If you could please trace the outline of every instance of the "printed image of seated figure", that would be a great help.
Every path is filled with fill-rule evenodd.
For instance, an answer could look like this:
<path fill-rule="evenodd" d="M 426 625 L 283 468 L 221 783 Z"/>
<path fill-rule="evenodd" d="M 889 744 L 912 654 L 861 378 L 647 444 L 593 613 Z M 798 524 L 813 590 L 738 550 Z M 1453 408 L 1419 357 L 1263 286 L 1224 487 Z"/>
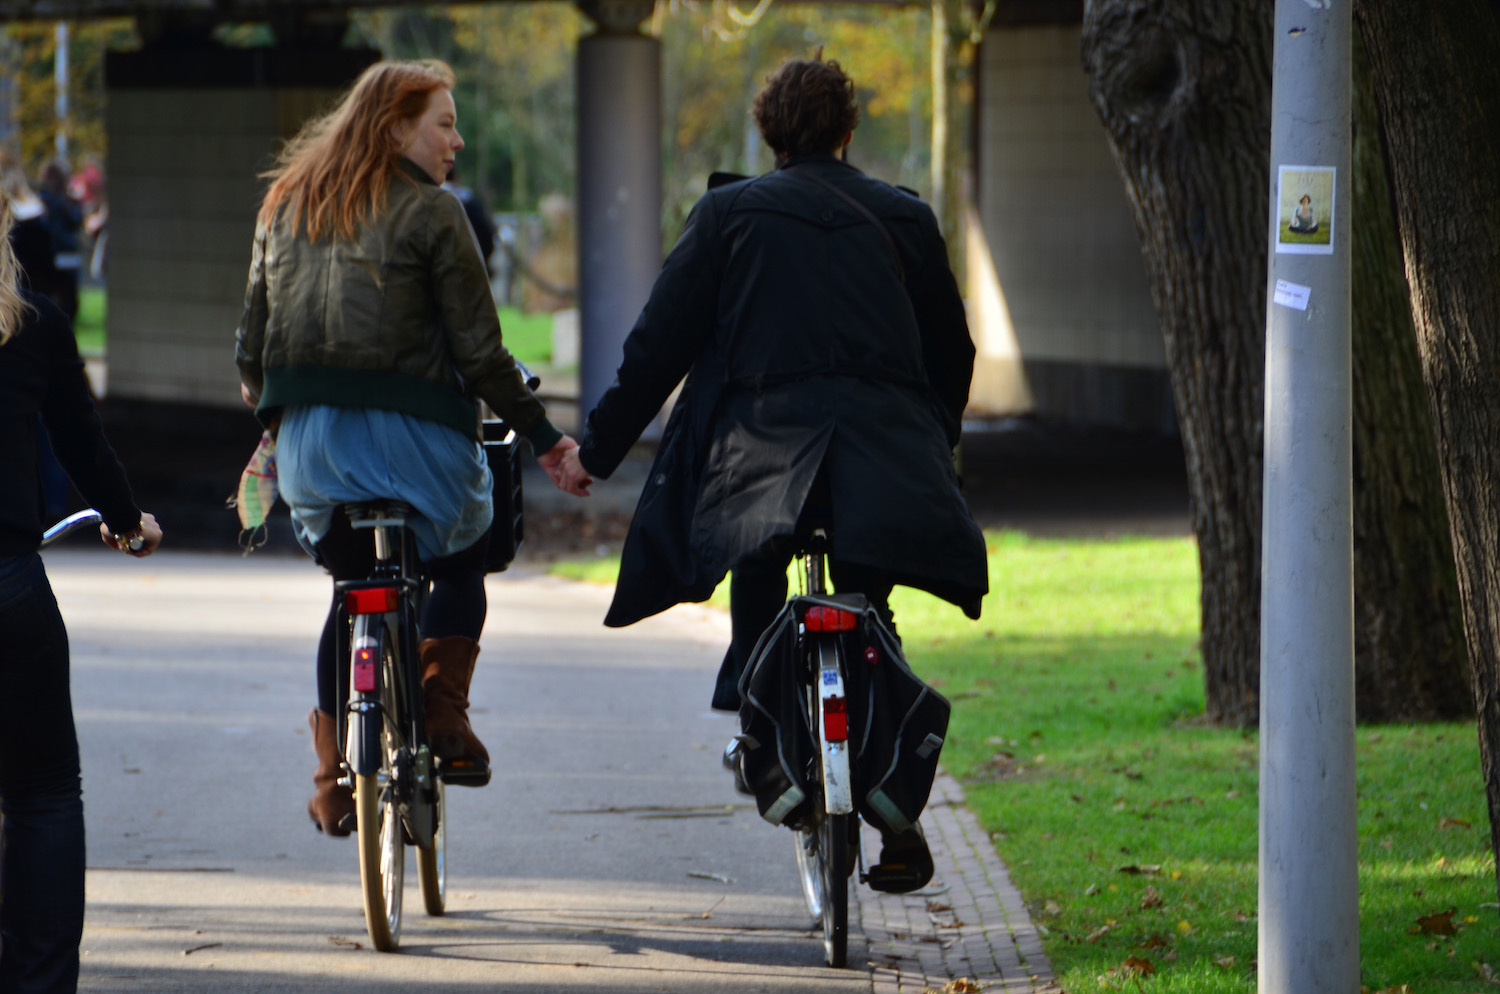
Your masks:
<path fill-rule="evenodd" d="M 1308 234 L 1317 231 L 1318 225 L 1311 205 L 1311 199 L 1309 195 L 1303 194 L 1288 228 L 1293 232 Z"/>

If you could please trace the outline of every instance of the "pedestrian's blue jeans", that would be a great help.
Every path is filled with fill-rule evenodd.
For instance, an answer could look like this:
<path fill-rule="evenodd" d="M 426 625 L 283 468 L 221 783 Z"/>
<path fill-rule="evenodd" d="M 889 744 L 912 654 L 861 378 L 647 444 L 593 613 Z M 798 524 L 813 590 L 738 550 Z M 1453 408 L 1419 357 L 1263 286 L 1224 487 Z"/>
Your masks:
<path fill-rule="evenodd" d="M 80 942 L 84 916 L 85 843 L 79 757 L 69 690 L 69 652 L 66 631 L 39 555 L 0 558 L 0 810 L 3 814 L 3 857 L 0 861 L 0 994 L 71 994 L 77 990 Z"/>

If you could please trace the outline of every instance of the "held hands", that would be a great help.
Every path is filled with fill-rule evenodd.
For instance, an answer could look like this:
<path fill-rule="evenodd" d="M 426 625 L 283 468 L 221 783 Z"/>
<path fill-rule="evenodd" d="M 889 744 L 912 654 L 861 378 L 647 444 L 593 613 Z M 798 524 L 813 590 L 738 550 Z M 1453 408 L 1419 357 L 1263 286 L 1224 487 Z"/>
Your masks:
<path fill-rule="evenodd" d="M 111 548 L 139 558 L 152 554 L 160 544 L 163 534 L 160 526 L 152 514 L 143 512 L 141 521 L 137 528 L 122 534 L 118 541 L 107 525 L 101 524 L 100 531 L 102 540 Z M 140 543 L 139 549 L 132 549 L 131 545 L 138 539 Z"/>
<path fill-rule="evenodd" d="M 566 434 L 551 450 L 538 456 L 538 461 L 557 487 L 564 492 L 581 497 L 589 496 L 593 480 L 590 474 L 583 468 L 578 455 L 578 443 Z"/>

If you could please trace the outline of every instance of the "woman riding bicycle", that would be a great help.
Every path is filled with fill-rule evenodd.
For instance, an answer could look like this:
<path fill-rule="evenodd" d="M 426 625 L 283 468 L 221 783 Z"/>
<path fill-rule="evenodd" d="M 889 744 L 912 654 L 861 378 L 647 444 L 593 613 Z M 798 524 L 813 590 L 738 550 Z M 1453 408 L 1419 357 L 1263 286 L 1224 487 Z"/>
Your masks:
<path fill-rule="evenodd" d="M 419 627 L 429 736 L 436 756 L 485 769 L 489 756 L 469 725 L 467 696 L 486 610 L 483 563 L 492 516 L 491 479 L 478 439 L 479 398 L 526 438 L 553 479 L 562 454 L 577 445 L 551 424 L 504 346 L 483 260 L 458 198 L 440 187 L 464 142 L 456 129 L 452 70 L 438 61 L 379 63 L 369 68 L 330 112 L 308 124 L 282 151 L 260 210 L 236 352 L 245 397 L 264 424 L 276 427 L 279 484 L 299 540 L 337 580 L 365 577 L 374 559 L 370 536 L 353 532 L 341 504 L 394 497 L 416 508 L 409 524 L 433 587 Z M 347 836 L 340 822 L 353 812 L 352 792 L 337 782 L 342 775 L 333 714 L 337 712 L 336 605 L 331 606 L 317 652 L 318 707 L 309 715 L 319 762 L 309 813 L 320 831 Z"/>
<path fill-rule="evenodd" d="M 85 903 L 85 843 L 79 753 L 70 698 L 68 637 L 38 551 L 44 528 L 43 489 L 38 467 L 39 425 L 45 426 L 56 454 L 80 493 L 103 514 L 103 541 L 136 556 L 150 555 L 162 539 L 155 517 L 138 509 L 124 471 L 103 433 L 69 321 L 49 299 L 21 287 L 19 269 L 8 238 L 12 222 L 9 198 L 0 192 L 0 645 L 0 810 L 4 814 L 0 882 L 0 990 L 28 994 L 68 994 L 76 990 Z"/>
<path fill-rule="evenodd" d="M 933 212 L 913 195 L 863 175 L 842 159 L 860 117 L 852 82 L 836 62 L 818 60 L 785 62 L 754 100 L 755 119 L 778 161 L 774 173 L 713 187 L 695 206 L 625 344 L 616 382 L 589 415 L 582 447 L 563 461 L 568 483 L 610 475 L 681 378 L 687 375 L 626 540 L 616 592 L 604 624 L 622 627 L 681 602 L 705 600 L 731 568 L 732 641 L 712 699 L 715 708 L 738 709 L 737 681 L 757 640 L 783 605 L 788 564 L 809 516 L 832 520 L 831 574 L 839 591 L 864 593 L 889 622 L 888 595 L 894 583 L 929 590 L 977 618 L 988 585 L 984 541 L 965 505 L 951 459 L 970 385 L 974 353 L 960 298 Z"/>

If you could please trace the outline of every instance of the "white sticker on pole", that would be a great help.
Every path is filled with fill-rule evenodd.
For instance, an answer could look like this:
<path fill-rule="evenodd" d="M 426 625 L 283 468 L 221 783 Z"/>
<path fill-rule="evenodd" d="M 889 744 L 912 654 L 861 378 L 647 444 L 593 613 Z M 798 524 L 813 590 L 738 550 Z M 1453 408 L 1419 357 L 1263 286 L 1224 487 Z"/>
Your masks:
<path fill-rule="evenodd" d="M 1278 168 L 1277 225 L 1274 245 L 1276 253 L 1314 255 L 1329 255 L 1334 253 L 1334 229 L 1336 217 L 1336 170 L 1331 167 L 1282 165 Z"/>
<path fill-rule="evenodd" d="M 1274 303 L 1306 312 L 1310 299 L 1311 287 L 1290 282 L 1286 280 L 1277 279 L 1275 286 L 1273 296 Z"/>

